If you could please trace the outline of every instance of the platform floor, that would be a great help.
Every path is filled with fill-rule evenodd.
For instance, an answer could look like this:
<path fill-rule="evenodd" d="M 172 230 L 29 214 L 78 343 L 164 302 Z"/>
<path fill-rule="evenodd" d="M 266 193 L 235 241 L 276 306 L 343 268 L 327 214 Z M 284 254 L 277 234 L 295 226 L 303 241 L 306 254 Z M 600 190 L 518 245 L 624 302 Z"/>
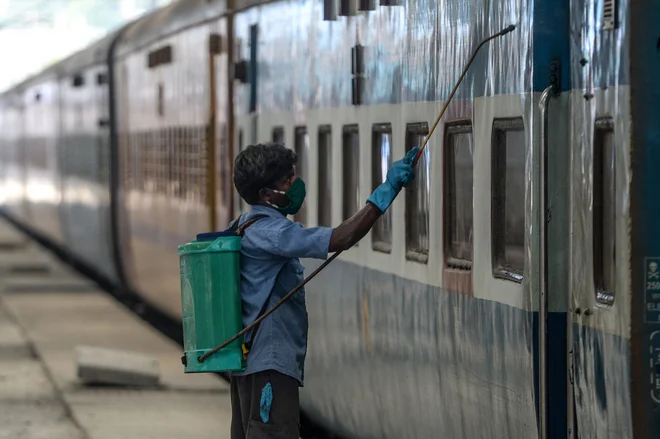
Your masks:
<path fill-rule="evenodd" d="M 222 379 L 209 375 L 184 375 L 180 361 L 181 348 L 149 326 L 87 280 L 80 278 L 35 244 L 16 238 L 17 232 L 0 221 L 0 438 L 97 439 L 160 439 L 229 438 L 230 408 L 228 385 Z M 78 344 L 143 353 L 159 360 L 161 373 L 161 384 L 156 388 L 146 389 L 106 386 L 87 386 L 77 380 L 74 349 Z M 18 240 L 18 245 L 5 243 Z"/>

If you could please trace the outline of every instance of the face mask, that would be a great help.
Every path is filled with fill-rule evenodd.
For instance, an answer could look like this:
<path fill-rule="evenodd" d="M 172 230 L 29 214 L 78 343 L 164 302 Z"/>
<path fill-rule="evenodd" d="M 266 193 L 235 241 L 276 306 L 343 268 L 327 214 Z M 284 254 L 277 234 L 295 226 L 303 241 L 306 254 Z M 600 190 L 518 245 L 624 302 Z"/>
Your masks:
<path fill-rule="evenodd" d="M 304 181 L 299 176 L 285 193 L 279 190 L 271 189 L 274 192 L 285 195 L 290 201 L 288 205 L 284 207 L 281 207 L 269 202 L 268 204 L 282 213 L 286 215 L 295 215 L 301 208 L 306 196 L 306 190 Z"/>

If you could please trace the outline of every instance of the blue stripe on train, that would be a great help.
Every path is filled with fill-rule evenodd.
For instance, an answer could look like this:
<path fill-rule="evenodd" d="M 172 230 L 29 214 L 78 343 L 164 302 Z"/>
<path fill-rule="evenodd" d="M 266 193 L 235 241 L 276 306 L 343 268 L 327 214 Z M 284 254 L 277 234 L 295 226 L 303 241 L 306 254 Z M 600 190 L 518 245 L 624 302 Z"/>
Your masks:
<path fill-rule="evenodd" d="M 547 318 L 547 357 L 548 363 L 546 368 L 547 374 L 547 386 L 548 398 L 547 402 L 548 412 L 548 438 L 553 439 L 566 438 L 568 429 L 567 420 L 567 400 L 568 396 L 567 387 L 568 382 L 567 363 L 567 312 L 549 312 Z M 535 381 L 534 385 L 537 420 L 539 416 L 539 331 L 539 313 L 534 312 L 532 316 L 534 369 Z"/>

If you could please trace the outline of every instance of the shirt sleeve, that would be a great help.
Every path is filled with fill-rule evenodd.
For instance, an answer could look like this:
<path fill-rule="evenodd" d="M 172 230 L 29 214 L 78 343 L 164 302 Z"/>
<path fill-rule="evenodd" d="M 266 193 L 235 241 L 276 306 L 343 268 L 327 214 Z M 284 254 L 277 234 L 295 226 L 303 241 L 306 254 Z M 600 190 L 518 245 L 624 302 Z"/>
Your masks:
<path fill-rule="evenodd" d="M 305 228 L 300 223 L 296 223 L 286 220 L 279 223 L 277 228 L 265 229 L 260 230 L 260 238 L 266 245 L 265 250 L 274 255 L 289 258 L 305 258 L 326 259 L 328 255 L 331 234 L 333 229 L 326 227 L 317 227 Z"/>

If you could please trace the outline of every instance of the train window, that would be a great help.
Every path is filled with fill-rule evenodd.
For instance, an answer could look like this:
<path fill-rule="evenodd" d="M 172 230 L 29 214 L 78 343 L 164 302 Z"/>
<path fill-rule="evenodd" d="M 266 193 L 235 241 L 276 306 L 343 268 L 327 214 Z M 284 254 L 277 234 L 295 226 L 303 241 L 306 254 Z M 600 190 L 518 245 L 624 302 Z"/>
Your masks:
<path fill-rule="evenodd" d="M 72 81 L 72 86 L 78 88 L 76 87 L 81 87 L 83 86 L 85 81 L 84 78 L 83 74 L 77 74 L 73 76 Z"/>
<path fill-rule="evenodd" d="M 157 64 L 156 51 L 151 51 L 153 52 L 149 52 L 147 56 L 147 64 L 148 68 L 154 68 Z"/>
<path fill-rule="evenodd" d="M 594 278 L 597 301 L 612 304 L 616 285 L 616 250 L 615 242 L 616 230 L 615 223 L 616 215 L 615 154 L 613 121 L 609 119 L 601 119 L 596 121 L 594 136 L 593 187 L 593 250 Z"/>
<path fill-rule="evenodd" d="M 280 126 L 278 127 L 273 128 L 272 133 L 272 141 L 273 143 L 284 144 L 285 140 L 284 128 Z"/>
<path fill-rule="evenodd" d="M 147 62 L 148 68 L 154 68 L 158 66 L 163 64 L 167 64 L 172 62 L 172 46 L 168 45 L 148 53 Z"/>
<path fill-rule="evenodd" d="M 444 209 L 445 227 L 445 250 L 446 266 L 454 268 L 470 269 L 473 258 L 473 162 L 474 146 L 471 121 L 460 121 L 447 125 L 445 140 L 444 181 L 445 197 Z"/>
<path fill-rule="evenodd" d="M 422 154 L 416 166 L 416 176 L 413 182 L 408 186 L 406 194 L 406 259 L 424 263 L 428 262 L 429 246 L 429 222 L 430 200 L 430 148 L 426 148 Z M 429 131 L 427 123 L 407 124 L 406 133 L 406 150 L 408 151 L 414 147 L 421 147 L 424 140 Z"/>
<path fill-rule="evenodd" d="M 108 80 L 108 78 L 107 73 L 103 72 L 102 73 L 98 73 L 96 78 L 97 80 L 97 85 L 102 85 L 107 84 Z"/>
<path fill-rule="evenodd" d="M 318 226 L 331 227 L 332 221 L 332 181 L 331 177 L 332 173 L 332 147 L 331 126 L 319 126 L 318 137 L 318 170 L 319 186 L 318 209 Z"/>
<path fill-rule="evenodd" d="M 378 124 L 373 126 L 372 149 L 372 188 L 375 189 L 384 182 L 388 171 L 392 163 L 392 131 L 391 124 Z M 373 227 L 372 240 L 372 248 L 377 251 L 390 253 L 392 244 L 392 212 L 389 208 L 376 222 Z"/>
<path fill-rule="evenodd" d="M 309 135 L 306 127 L 297 127 L 295 130 L 295 150 L 298 159 L 296 169 L 297 167 L 297 175 L 306 182 L 308 177 L 307 166 L 307 160 L 309 149 Z M 296 221 L 305 224 L 307 217 L 306 203 L 304 203 L 299 212 L 295 216 Z"/>
<path fill-rule="evenodd" d="M 343 164 L 342 168 L 343 174 L 343 219 L 345 220 L 349 218 L 357 212 L 359 207 L 359 130 L 357 125 L 348 125 L 343 127 L 343 134 L 342 138 L 343 150 Z"/>
<path fill-rule="evenodd" d="M 495 277 L 520 282 L 522 281 L 524 266 L 525 214 L 525 155 L 526 151 L 524 126 L 522 118 L 497 119 L 493 122 L 492 137 L 492 202 L 491 206 L 492 214 L 492 247 L 493 273 Z"/>
<path fill-rule="evenodd" d="M 222 36 L 216 33 L 211 33 L 209 36 L 209 52 L 215 55 L 222 53 L 224 49 L 223 44 L 224 46 L 224 42 Z"/>

